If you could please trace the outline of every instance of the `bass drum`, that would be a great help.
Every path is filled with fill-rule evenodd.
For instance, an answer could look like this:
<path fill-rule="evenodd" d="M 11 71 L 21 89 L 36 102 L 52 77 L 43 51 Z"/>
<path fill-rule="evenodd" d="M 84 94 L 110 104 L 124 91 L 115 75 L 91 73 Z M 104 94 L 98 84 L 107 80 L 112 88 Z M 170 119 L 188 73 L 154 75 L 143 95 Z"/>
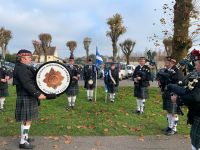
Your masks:
<path fill-rule="evenodd" d="M 54 94 L 59 95 L 65 92 L 69 86 L 71 81 L 71 78 L 69 70 L 65 66 L 64 64 L 55 61 L 52 61 L 45 63 L 40 66 L 37 71 L 36 76 L 36 83 L 38 88 L 45 94 Z"/>

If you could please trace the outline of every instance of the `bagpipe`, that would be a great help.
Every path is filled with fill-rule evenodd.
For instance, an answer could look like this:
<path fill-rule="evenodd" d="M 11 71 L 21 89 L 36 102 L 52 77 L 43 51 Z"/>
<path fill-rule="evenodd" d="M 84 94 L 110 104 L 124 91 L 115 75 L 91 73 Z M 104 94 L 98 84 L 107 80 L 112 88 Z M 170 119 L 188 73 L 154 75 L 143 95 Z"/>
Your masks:
<path fill-rule="evenodd" d="M 188 79 L 192 79 L 194 68 L 194 63 L 196 55 L 200 54 L 199 53 L 199 51 L 194 49 L 194 50 L 190 52 L 187 56 L 180 61 L 179 62 L 176 66 L 179 70 L 180 68 L 182 72 L 185 76 L 186 74 L 186 79 L 185 77 L 184 82 L 188 80 Z M 171 79 L 170 78 L 172 74 L 173 76 L 173 70 L 169 70 L 166 68 L 162 68 L 159 70 L 158 71 L 156 75 L 156 78 L 159 82 L 160 80 L 161 86 L 163 86 L 167 85 L 171 83 Z"/>
<path fill-rule="evenodd" d="M 63 63 L 62 63 L 55 61 L 51 61 L 43 64 L 36 70 L 36 85 L 40 91 L 46 95 L 47 99 L 54 99 L 58 96 L 64 93 L 68 88 L 72 81 L 71 73 L 68 66 Z"/>

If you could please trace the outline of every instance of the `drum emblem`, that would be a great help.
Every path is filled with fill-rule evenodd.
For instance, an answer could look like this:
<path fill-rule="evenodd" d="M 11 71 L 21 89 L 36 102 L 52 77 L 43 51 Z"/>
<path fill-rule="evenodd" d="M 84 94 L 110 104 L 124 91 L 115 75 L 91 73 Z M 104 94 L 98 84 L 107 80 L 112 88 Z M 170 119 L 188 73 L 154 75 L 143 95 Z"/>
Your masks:
<path fill-rule="evenodd" d="M 52 67 L 50 71 L 48 71 L 50 72 L 45 74 L 45 79 L 43 80 L 45 84 L 46 83 L 48 87 L 51 87 L 55 89 L 62 84 L 62 82 L 64 78 L 61 74 L 61 72 L 57 71 L 55 71 Z"/>

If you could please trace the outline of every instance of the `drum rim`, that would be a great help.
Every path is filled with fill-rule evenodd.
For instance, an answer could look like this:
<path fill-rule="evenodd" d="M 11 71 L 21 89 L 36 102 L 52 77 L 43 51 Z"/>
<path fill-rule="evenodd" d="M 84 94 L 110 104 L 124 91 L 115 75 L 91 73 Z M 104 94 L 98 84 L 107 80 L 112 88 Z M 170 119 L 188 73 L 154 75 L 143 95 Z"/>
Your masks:
<path fill-rule="evenodd" d="M 45 65 L 51 63 L 56 63 L 61 65 L 65 67 L 67 70 L 70 76 L 70 81 L 68 87 L 62 92 L 58 94 L 56 94 L 57 96 L 61 95 L 67 91 L 70 86 L 72 81 L 71 74 L 71 73 L 68 67 L 63 63 L 56 61 L 49 61 L 47 62 L 46 62 L 39 66 L 40 67 L 36 70 L 36 74 L 35 79 L 37 88 L 43 93 L 48 95 L 48 94 L 43 92 L 39 87 L 36 80 L 38 80 L 36 78 L 39 70 Z"/>

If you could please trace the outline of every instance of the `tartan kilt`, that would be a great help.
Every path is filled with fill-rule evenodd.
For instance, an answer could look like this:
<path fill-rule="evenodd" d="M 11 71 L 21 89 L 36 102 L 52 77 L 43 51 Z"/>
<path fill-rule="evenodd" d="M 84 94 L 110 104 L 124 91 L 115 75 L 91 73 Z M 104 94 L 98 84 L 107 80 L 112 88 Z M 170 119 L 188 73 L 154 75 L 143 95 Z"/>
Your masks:
<path fill-rule="evenodd" d="M 108 89 L 108 93 L 116 93 L 118 88 L 113 84 L 108 84 L 107 89 Z"/>
<path fill-rule="evenodd" d="M 31 96 L 17 96 L 16 103 L 15 118 L 17 122 L 30 121 L 34 120 L 38 118 L 38 99 L 35 98 Z"/>
<path fill-rule="evenodd" d="M 194 121 L 191 128 L 190 135 L 192 145 L 197 149 L 199 149 L 200 147 L 200 117 L 195 116 L 194 119 Z"/>
<path fill-rule="evenodd" d="M 162 94 L 163 102 L 163 110 L 165 110 L 169 113 L 175 114 L 179 114 L 180 115 L 181 114 L 180 109 L 179 110 L 177 104 L 173 103 L 172 104 L 170 92 L 166 91 Z"/>
<path fill-rule="evenodd" d="M 149 97 L 148 88 L 148 87 L 141 86 L 135 85 L 134 90 L 134 95 L 135 97 L 143 99 L 147 99 Z"/>
<path fill-rule="evenodd" d="M 88 80 L 86 80 L 84 86 L 85 89 L 90 90 L 94 89 L 96 84 L 96 82 L 97 81 L 93 80 L 93 84 L 92 85 L 88 84 Z"/>
<path fill-rule="evenodd" d="M 78 84 L 74 84 L 76 85 L 70 85 L 66 92 L 67 95 L 70 96 L 76 96 L 79 92 L 79 88 Z"/>
<path fill-rule="evenodd" d="M 8 89 L 9 88 L 3 88 L 5 89 L 0 89 L 0 97 L 5 97 L 9 96 Z"/>

